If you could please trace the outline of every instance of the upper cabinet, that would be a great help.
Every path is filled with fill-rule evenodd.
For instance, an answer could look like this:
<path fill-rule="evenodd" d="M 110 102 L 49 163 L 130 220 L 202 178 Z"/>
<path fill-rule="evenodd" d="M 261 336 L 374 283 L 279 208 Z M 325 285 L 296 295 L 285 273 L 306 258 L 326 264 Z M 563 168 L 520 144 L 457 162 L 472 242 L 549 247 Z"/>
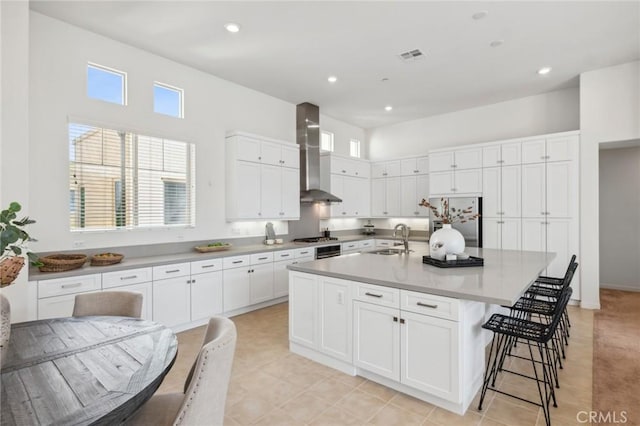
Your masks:
<path fill-rule="evenodd" d="M 449 151 L 442 151 L 429 154 L 429 174 L 430 195 L 463 195 L 478 194 L 482 192 L 482 169 L 483 148 L 466 148 Z"/>
<path fill-rule="evenodd" d="M 482 157 L 483 167 L 509 166 L 514 165 L 520 165 L 522 160 L 521 149 L 521 142 L 515 142 L 513 143 L 508 143 L 485 146 L 482 152 Z"/>
<path fill-rule="evenodd" d="M 356 177 L 366 178 L 370 177 L 370 165 L 368 161 L 364 160 L 359 160 L 348 158 L 338 156 L 334 154 L 330 155 L 326 154 L 321 157 L 321 163 L 328 162 L 329 171 L 326 173 L 331 174 L 337 174 Z"/>
<path fill-rule="evenodd" d="M 273 219 L 284 220 L 299 219 L 300 214 L 299 199 L 299 153 L 298 146 L 294 144 L 242 133 L 233 133 L 226 137 L 226 221 L 243 220 L 266 220 Z"/>
<path fill-rule="evenodd" d="M 326 218 L 367 217 L 370 213 L 370 161 L 339 156 L 331 153 L 323 153 L 320 158 L 321 182 L 321 188 L 342 199 L 342 203 L 333 203 L 329 206 L 323 206 L 320 215 Z"/>
<path fill-rule="evenodd" d="M 401 175 L 404 176 L 421 175 L 429 173 L 429 159 L 428 155 L 423 157 L 411 158 L 401 160 Z"/>
<path fill-rule="evenodd" d="M 435 172 L 480 168 L 483 166 L 482 159 L 482 148 L 467 148 L 448 151 L 443 151 L 431 153 L 429 155 L 429 172 Z"/>
<path fill-rule="evenodd" d="M 372 163 L 371 168 L 371 174 L 373 178 L 399 177 L 401 174 L 401 160 L 395 160 L 391 161 L 378 162 Z"/>
<path fill-rule="evenodd" d="M 529 140 L 522 142 L 522 164 L 529 164 L 546 162 L 567 161 L 576 160 L 579 146 L 579 135 L 567 135 L 569 136 L 554 137 L 535 139 Z"/>

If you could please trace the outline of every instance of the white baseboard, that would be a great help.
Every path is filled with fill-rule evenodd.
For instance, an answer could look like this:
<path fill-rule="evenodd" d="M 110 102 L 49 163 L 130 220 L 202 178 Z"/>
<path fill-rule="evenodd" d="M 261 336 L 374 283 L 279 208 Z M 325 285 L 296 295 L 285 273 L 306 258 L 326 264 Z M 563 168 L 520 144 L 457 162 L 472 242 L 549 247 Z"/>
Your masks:
<path fill-rule="evenodd" d="M 601 283 L 599 288 L 617 290 L 627 291 L 640 292 L 640 285 L 634 286 L 613 284 Z"/>

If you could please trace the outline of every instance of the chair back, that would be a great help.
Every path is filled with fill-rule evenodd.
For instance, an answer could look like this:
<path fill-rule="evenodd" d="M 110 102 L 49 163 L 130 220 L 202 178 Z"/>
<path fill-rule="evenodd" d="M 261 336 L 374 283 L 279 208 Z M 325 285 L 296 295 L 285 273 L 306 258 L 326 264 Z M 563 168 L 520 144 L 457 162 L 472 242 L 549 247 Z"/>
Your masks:
<path fill-rule="evenodd" d="M 577 255 L 573 254 L 568 265 L 567 269 L 565 273 L 564 279 L 567 279 L 568 275 L 572 269 L 572 268 L 576 263 L 576 256 Z M 575 267 L 573 270 L 575 271 Z"/>
<path fill-rule="evenodd" d="M 562 287 L 563 290 L 569 287 L 570 286 L 574 275 L 579 265 L 577 262 L 572 262 L 570 264 L 566 274 L 563 280 Z"/>
<path fill-rule="evenodd" d="M 573 289 L 569 286 L 565 286 L 562 290 L 555 307 L 552 319 L 546 329 L 546 331 L 542 340 L 547 341 L 552 338 L 561 320 L 563 313 L 567 306 L 573 291 Z"/>
<path fill-rule="evenodd" d="M 222 317 L 212 317 L 209 322 L 205 335 L 204 342 L 195 364 L 187 379 L 184 399 L 174 423 L 176 425 L 223 425 L 224 411 L 237 337 L 235 324 L 229 319 Z"/>
<path fill-rule="evenodd" d="M 91 316 L 121 316 L 137 318 L 141 318 L 143 298 L 143 294 L 138 292 L 124 291 L 104 291 L 102 292 L 79 294 L 75 296 L 73 315 L 74 317 Z"/>

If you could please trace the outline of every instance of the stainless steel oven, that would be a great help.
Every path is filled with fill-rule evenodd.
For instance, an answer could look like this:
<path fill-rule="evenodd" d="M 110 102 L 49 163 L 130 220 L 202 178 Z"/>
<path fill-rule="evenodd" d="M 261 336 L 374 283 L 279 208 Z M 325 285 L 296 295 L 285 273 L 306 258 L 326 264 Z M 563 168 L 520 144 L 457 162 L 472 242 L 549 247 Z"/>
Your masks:
<path fill-rule="evenodd" d="M 315 259 L 322 259 L 339 256 L 341 255 L 341 244 L 334 244 L 336 245 L 321 246 L 315 248 Z"/>

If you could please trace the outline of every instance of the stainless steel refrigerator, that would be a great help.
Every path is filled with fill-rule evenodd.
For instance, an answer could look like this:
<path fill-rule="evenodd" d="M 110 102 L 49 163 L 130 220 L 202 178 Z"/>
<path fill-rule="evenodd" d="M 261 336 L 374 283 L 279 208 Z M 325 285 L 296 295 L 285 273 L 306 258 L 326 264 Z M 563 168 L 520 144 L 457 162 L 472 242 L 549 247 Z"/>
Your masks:
<path fill-rule="evenodd" d="M 465 223 L 453 223 L 451 226 L 461 232 L 465 239 L 466 246 L 471 247 L 482 247 L 482 216 L 472 221 L 468 221 Z M 460 210 L 464 209 L 471 208 L 473 214 L 477 213 L 482 215 L 482 197 L 454 197 L 446 198 L 443 199 L 448 200 L 450 210 L 453 207 Z M 430 230 L 430 236 L 434 232 L 442 227 L 442 221 L 434 217 L 432 212 L 430 212 L 429 222 Z M 438 207 L 438 211 L 442 212 L 441 203 L 441 198 L 430 198 L 429 203 L 434 206 Z"/>

